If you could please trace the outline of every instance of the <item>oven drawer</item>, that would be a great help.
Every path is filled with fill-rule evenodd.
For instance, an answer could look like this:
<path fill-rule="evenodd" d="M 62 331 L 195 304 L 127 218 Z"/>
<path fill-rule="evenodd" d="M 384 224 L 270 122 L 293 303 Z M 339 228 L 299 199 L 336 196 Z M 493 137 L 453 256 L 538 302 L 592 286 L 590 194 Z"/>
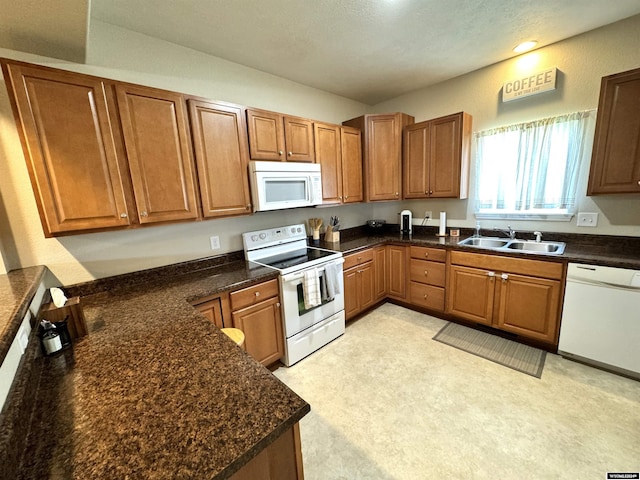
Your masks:
<path fill-rule="evenodd" d="M 248 287 L 231 293 L 230 295 L 231 305 L 231 309 L 235 311 L 255 304 L 265 300 L 279 295 L 278 283 L 277 278 L 269 281 Z"/>
<path fill-rule="evenodd" d="M 446 249 L 424 247 L 414 246 L 410 246 L 410 254 L 411 258 L 434 261 L 435 262 L 446 262 Z"/>
<path fill-rule="evenodd" d="M 364 250 L 348 255 L 344 257 L 344 262 L 343 269 L 345 270 L 354 266 L 362 264 L 373 260 L 373 249 L 369 248 L 369 249 Z"/>

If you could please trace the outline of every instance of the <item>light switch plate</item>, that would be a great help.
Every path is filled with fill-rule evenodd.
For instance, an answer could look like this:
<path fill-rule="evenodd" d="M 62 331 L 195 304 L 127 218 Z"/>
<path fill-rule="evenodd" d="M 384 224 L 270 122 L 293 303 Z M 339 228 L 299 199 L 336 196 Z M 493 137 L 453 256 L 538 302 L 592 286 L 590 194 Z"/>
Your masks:
<path fill-rule="evenodd" d="M 577 226 L 582 227 L 596 227 L 598 220 L 598 213 L 593 213 L 579 212 L 577 218 Z"/>

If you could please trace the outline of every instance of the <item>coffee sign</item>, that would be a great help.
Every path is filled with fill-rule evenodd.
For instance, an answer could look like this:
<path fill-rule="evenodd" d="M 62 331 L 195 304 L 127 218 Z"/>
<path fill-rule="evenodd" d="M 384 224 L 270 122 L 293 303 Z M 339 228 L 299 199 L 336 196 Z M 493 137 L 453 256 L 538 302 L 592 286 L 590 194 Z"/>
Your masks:
<path fill-rule="evenodd" d="M 556 78 L 557 68 L 555 67 L 539 72 L 535 72 L 523 77 L 506 82 L 503 86 L 502 93 L 502 101 L 505 102 L 545 92 L 555 90 L 556 86 Z"/>

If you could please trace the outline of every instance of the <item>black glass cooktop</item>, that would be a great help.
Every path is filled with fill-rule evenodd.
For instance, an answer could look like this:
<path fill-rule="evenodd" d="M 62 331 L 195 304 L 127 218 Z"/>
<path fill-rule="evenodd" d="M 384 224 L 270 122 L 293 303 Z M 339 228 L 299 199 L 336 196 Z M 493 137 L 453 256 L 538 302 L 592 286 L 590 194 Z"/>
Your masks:
<path fill-rule="evenodd" d="M 283 253 L 269 257 L 258 259 L 256 259 L 256 262 L 281 270 L 323 258 L 331 255 L 335 255 L 336 252 L 308 247 L 307 248 Z"/>

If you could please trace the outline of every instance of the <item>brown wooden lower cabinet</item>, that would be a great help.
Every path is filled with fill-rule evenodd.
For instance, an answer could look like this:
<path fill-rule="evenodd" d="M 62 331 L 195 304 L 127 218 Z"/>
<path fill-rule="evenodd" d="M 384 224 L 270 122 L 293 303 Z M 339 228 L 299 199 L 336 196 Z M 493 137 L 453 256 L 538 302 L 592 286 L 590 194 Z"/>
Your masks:
<path fill-rule="evenodd" d="M 564 267 L 561 263 L 458 252 L 454 251 L 451 255 L 451 262 L 447 295 L 447 313 L 466 320 L 491 326 L 549 344 L 557 344 L 562 292 L 562 279 L 564 275 Z"/>
<path fill-rule="evenodd" d="M 263 450 L 230 478 L 234 480 L 304 480 L 301 446 L 299 428 L 297 422 L 294 426 L 285 432 L 277 439 Z"/>
<path fill-rule="evenodd" d="M 374 292 L 375 300 L 379 301 L 385 298 L 387 294 L 387 282 L 388 270 L 386 266 L 386 246 L 379 246 L 373 248 L 374 261 L 374 273 L 375 277 L 374 282 Z"/>
<path fill-rule="evenodd" d="M 284 337 L 281 316 L 278 280 L 274 279 L 229 293 L 225 293 L 194 303 L 194 307 L 202 313 L 219 328 L 228 327 L 238 328 L 243 331 L 245 338 L 243 348 L 255 359 L 266 366 L 273 364 L 284 355 Z"/>
<path fill-rule="evenodd" d="M 345 293 L 345 316 L 347 320 L 352 318 L 363 311 L 374 305 L 376 301 L 375 284 L 374 252 L 372 248 L 345 257 L 344 281 Z"/>
<path fill-rule="evenodd" d="M 406 265 L 407 261 L 407 247 L 403 245 L 387 245 L 387 258 L 386 256 L 388 272 L 387 292 L 390 297 L 402 300 L 406 299 L 407 267 Z"/>

